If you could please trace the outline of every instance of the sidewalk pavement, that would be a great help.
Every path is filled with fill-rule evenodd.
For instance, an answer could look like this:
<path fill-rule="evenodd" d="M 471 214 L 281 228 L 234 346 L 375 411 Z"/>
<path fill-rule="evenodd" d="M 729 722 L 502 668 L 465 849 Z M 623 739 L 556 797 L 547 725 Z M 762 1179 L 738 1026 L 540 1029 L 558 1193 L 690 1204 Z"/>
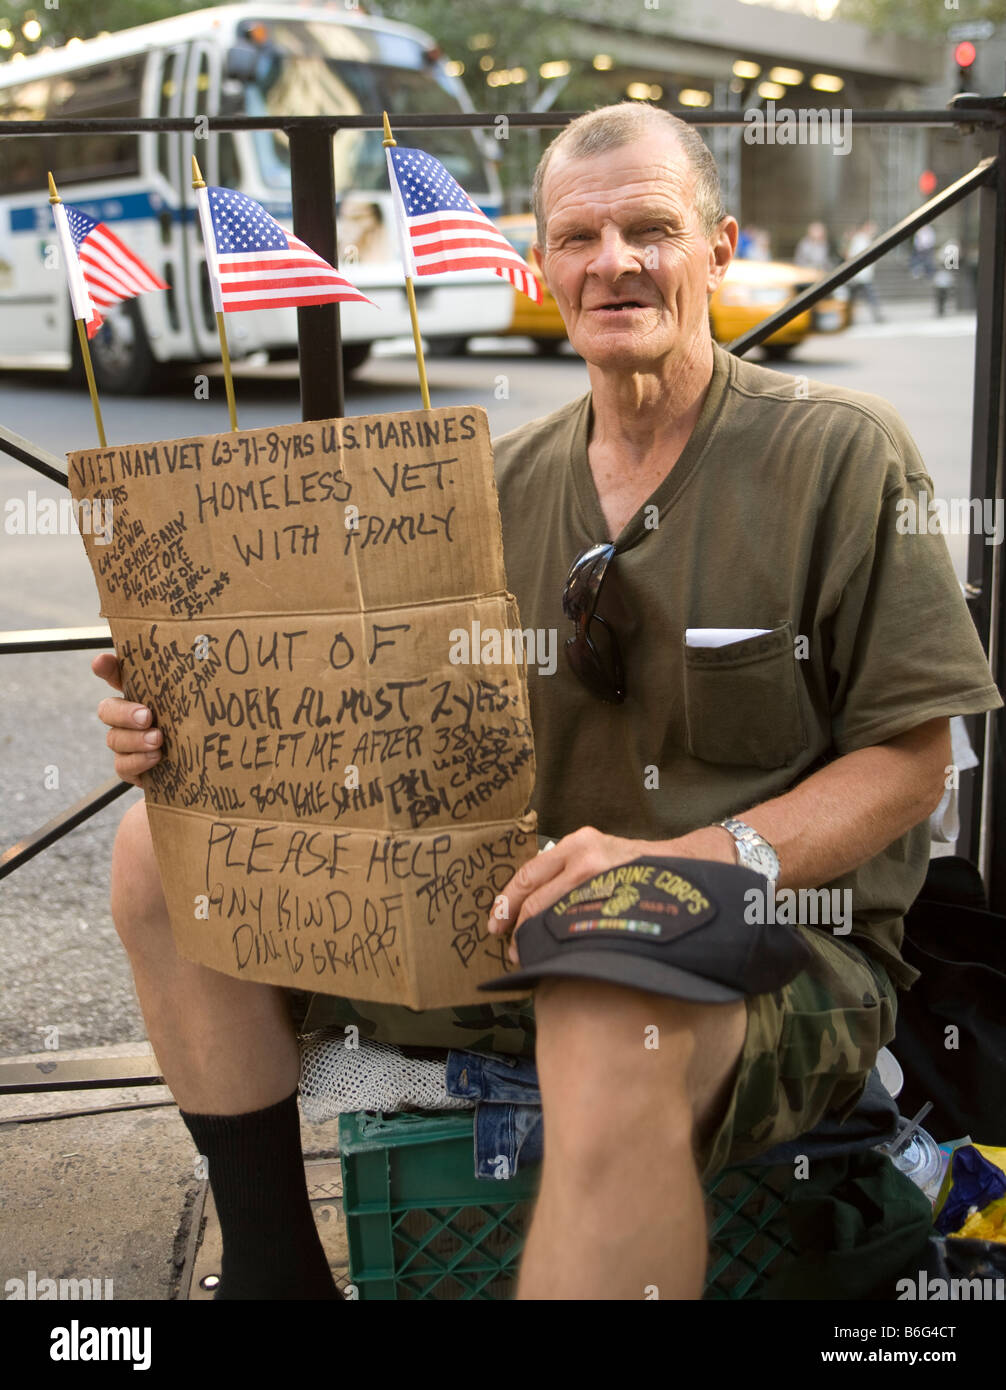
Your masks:
<path fill-rule="evenodd" d="M 959 326 L 966 324 L 974 325 L 976 318 L 975 310 L 959 312 L 952 300 L 943 317 L 936 315 L 934 300 L 931 293 L 920 298 L 880 300 L 880 308 L 883 318 L 881 323 L 876 322 L 868 305 L 861 302 L 854 307 L 854 319 L 849 328 L 836 335 L 826 334 L 812 335 L 817 343 L 832 337 L 839 339 L 850 336 L 860 336 L 864 330 L 887 327 L 895 333 L 907 325 L 921 323 L 948 324 L 952 321 Z"/>
<path fill-rule="evenodd" d="M 200 1288 L 200 1281 L 218 1269 L 219 1233 L 206 1180 L 196 1175 L 194 1145 L 166 1086 L 150 1085 L 0 1096 L 0 1299 L 8 1280 L 50 1279 L 111 1279 L 115 1300 L 209 1299 L 212 1287 Z M 341 1216 L 341 1178 L 338 1161 L 338 1121 L 301 1126 L 310 1192 L 321 1237 L 337 1280 L 347 1283 L 345 1229 Z M 128 1074 L 128 1060 L 152 1055 L 149 1043 L 128 1043 L 59 1053 L 60 1061 L 121 1058 Z M 44 1069 L 54 1058 L 50 1052 L 4 1061 L 30 1061 Z"/>

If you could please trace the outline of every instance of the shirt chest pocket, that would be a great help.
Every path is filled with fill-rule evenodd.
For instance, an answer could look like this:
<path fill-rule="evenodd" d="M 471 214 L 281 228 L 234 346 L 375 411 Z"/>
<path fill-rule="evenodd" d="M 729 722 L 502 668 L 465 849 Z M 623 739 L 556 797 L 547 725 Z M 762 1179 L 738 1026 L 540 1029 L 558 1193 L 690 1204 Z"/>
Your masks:
<path fill-rule="evenodd" d="M 718 647 L 684 647 L 684 685 L 688 751 L 695 758 L 716 764 L 736 764 L 774 770 L 795 759 L 807 747 L 807 731 L 800 698 L 792 625 L 788 622 L 770 632 Z"/>

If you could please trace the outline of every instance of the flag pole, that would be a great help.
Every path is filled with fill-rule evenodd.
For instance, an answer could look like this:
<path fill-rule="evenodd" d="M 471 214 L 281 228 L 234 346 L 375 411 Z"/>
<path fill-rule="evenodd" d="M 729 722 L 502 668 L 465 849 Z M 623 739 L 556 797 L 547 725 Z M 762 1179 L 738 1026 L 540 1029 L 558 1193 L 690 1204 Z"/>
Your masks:
<path fill-rule="evenodd" d="M 90 303 L 82 275 L 76 283 L 74 277 L 75 270 L 79 273 L 65 212 L 51 172 L 48 173 L 49 201 L 52 207 L 71 294 L 71 303 L 100 445 L 104 448 L 107 444 L 87 336 L 85 322 L 86 316 L 85 299 L 88 307 Z M 80 309 L 85 316 L 77 316 Z"/>
<path fill-rule="evenodd" d="M 396 219 L 398 223 L 403 264 L 406 270 L 405 279 L 406 290 L 411 319 L 422 401 L 425 409 L 432 409 L 424 359 L 412 276 L 408 272 L 410 261 L 408 257 L 408 232 L 399 208 L 399 195 L 389 153 L 388 160 L 392 195 L 396 210 Z M 386 110 L 383 114 L 384 135 L 383 144 L 386 151 L 398 143 L 393 137 Z"/>
<path fill-rule="evenodd" d="M 215 243 L 204 180 L 195 155 L 192 155 L 192 187 L 196 193 L 200 219 L 207 260 L 207 267 L 213 299 L 224 373 L 226 394 L 231 431 L 239 430 L 228 343 L 226 335 L 224 315 L 220 299 L 219 284 L 213 257 L 213 250 Z"/>

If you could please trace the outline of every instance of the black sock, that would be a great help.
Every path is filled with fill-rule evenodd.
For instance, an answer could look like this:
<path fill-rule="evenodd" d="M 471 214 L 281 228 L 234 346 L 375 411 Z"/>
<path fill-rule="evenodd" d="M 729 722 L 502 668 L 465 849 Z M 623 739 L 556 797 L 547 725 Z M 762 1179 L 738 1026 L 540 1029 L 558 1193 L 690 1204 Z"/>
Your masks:
<path fill-rule="evenodd" d="M 207 1159 L 208 1174 L 221 1227 L 223 1246 L 221 1281 L 216 1297 L 223 1299 L 341 1299 L 330 1272 L 309 1204 L 302 1151 L 296 1090 L 288 1098 L 267 1108 L 245 1114 L 221 1116 L 180 1112 L 201 1155 Z"/>

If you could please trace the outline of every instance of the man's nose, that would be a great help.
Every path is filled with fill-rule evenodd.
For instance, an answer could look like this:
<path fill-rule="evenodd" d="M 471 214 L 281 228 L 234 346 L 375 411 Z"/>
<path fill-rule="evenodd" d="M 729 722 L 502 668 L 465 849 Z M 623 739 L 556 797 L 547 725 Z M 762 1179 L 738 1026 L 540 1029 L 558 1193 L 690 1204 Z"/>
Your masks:
<path fill-rule="evenodd" d="M 601 232 L 595 252 L 587 268 L 589 272 L 612 279 L 624 273 L 637 273 L 642 264 L 641 254 L 624 238 L 618 227 L 604 227 Z"/>

